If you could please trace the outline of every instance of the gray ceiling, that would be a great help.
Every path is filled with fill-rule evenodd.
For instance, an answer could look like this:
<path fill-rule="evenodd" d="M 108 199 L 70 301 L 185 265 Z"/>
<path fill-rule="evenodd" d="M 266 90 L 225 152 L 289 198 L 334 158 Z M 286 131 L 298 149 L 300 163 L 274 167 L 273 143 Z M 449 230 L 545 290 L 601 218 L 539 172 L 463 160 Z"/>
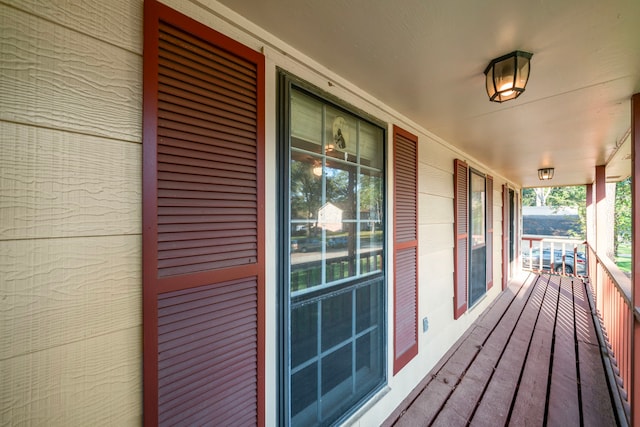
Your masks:
<path fill-rule="evenodd" d="M 524 186 L 539 186 L 537 168 L 555 166 L 556 172 L 551 185 L 585 184 L 594 181 L 595 166 L 607 163 L 628 135 L 630 126 L 630 96 L 640 91 L 640 0 L 481 0 L 350 0 L 220 0 L 225 5 L 385 103 L 426 129 L 463 150 L 510 180 Z M 526 92 L 517 99 L 501 104 L 488 102 L 483 72 L 490 60 L 514 50 L 532 51 L 531 74 Z M 628 166 L 619 166 L 609 174 L 627 174 Z"/>

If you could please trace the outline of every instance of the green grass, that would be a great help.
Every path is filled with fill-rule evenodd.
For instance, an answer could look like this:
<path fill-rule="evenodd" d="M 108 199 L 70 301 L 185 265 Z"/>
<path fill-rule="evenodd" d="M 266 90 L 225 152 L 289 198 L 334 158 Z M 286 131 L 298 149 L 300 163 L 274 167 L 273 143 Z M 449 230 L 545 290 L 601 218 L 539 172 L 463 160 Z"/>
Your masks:
<path fill-rule="evenodd" d="M 617 266 L 625 273 L 630 274 L 631 272 L 631 260 L 630 256 L 631 252 L 631 248 L 629 244 L 619 244 L 616 259 L 615 261 Z"/>
<path fill-rule="evenodd" d="M 622 272 L 630 274 L 631 272 L 631 260 L 628 258 L 622 258 L 616 257 L 616 264 L 620 269 Z"/>

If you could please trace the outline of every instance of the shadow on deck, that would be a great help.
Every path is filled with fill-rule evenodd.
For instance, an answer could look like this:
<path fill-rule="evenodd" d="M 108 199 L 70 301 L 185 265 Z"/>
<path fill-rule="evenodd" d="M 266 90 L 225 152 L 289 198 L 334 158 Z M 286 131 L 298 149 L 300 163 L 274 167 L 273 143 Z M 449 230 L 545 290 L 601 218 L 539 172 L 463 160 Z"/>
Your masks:
<path fill-rule="evenodd" d="M 612 426 L 619 425 L 612 401 L 601 355 L 601 347 L 596 332 L 586 285 L 580 278 L 532 273 L 518 281 L 513 281 L 447 353 L 414 391 L 382 425 L 389 426 L 543 426 Z"/>

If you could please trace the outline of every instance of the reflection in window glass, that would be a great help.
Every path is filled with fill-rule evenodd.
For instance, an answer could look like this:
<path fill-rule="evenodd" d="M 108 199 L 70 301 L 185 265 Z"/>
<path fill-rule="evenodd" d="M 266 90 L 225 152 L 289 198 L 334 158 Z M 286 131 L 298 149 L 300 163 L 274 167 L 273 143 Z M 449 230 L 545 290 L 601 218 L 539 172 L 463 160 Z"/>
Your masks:
<path fill-rule="evenodd" d="M 322 153 L 322 126 L 323 106 L 319 101 L 300 92 L 294 91 L 291 97 L 291 133 L 292 145 L 310 152 L 318 153 Z"/>
<path fill-rule="evenodd" d="M 325 138 L 325 149 L 327 156 L 337 158 L 346 161 L 355 162 L 357 157 L 359 130 L 359 122 L 356 118 L 349 114 L 327 107 L 326 111 Z"/>
<path fill-rule="evenodd" d="M 360 143 L 359 147 L 360 159 L 360 164 L 366 166 L 380 170 L 382 169 L 383 163 L 382 165 L 383 158 L 378 150 L 380 149 L 378 141 L 380 141 L 383 137 L 383 129 L 365 122 L 361 122 L 360 127 Z"/>
<path fill-rule="evenodd" d="M 472 246 L 485 245 L 485 178 L 475 173 L 471 173 L 471 218 L 472 240 Z"/>
<path fill-rule="evenodd" d="M 384 384 L 385 372 L 383 360 L 385 335 L 384 316 L 384 165 L 384 130 L 355 116 L 292 88 L 289 143 L 290 169 L 288 186 L 289 212 L 288 306 L 287 356 L 288 394 L 287 411 L 291 425 L 330 425 L 363 403 L 363 399 Z"/>
<path fill-rule="evenodd" d="M 322 203 L 322 175 L 321 170 L 322 164 L 320 159 L 309 156 L 296 156 L 291 163 L 291 219 L 303 225 L 312 225 L 315 220 L 318 210 Z M 314 169 L 320 167 L 320 172 Z"/>
<path fill-rule="evenodd" d="M 343 219 L 356 219 L 356 194 L 357 170 L 356 165 L 340 164 L 333 162 L 331 167 L 326 167 L 326 201 L 333 204 L 341 210 Z"/>
<path fill-rule="evenodd" d="M 469 283 L 468 296 L 469 306 L 475 304 L 486 292 L 486 230 L 485 226 L 486 210 L 486 198 L 485 177 L 471 170 L 470 191 L 470 233 L 472 237 L 470 251 L 469 264 Z"/>

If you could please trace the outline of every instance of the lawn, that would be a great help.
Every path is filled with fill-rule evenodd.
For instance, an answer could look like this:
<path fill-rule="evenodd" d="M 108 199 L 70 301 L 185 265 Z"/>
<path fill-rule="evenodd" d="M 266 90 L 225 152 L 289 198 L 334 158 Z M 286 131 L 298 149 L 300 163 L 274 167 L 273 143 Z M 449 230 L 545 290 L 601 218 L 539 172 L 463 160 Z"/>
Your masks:
<path fill-rule="evenodd" d="M 629 244 L 620 244 L 616 256 L 616 261 L 615 259 L 616 264 L 621 270 L 627 274 L 631 274 L 631 248 Z"/>

